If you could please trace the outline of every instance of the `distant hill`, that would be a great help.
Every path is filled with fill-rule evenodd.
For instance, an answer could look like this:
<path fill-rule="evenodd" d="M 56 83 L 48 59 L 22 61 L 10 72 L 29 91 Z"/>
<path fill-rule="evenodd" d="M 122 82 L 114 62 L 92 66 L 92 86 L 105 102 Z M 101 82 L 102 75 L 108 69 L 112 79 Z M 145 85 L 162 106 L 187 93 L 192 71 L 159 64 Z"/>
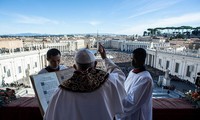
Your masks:
<path fill-rule="evenodd" d="M 10 34 L 0 35 L 1 36 L 48 36 L 52 34 L 46 34 L 32 33 L 19 33 L 17 34 Z"/>
<path fill-rule="evenodd" d="M 97 33 L 85 33 L 83 34 L 84 33 L 78 34 L 79 33 L 73 34 L 47 34 L 33 33 L 20 33 L 16 34 L 8 34 L 0 35 L 1 36 L 9 36 L 7 37 L 12 36 L 55 36 L 70 35 L 85 35 L 83 36 L 88 35 L 96 36 L 97 34 Z M 119 35 L 124 35 L 122 34 L 105 33 L 98 33 L 98 34 L 98 35 L 102 36 L 100 35 L 107 35 L 114 36 Z"/>

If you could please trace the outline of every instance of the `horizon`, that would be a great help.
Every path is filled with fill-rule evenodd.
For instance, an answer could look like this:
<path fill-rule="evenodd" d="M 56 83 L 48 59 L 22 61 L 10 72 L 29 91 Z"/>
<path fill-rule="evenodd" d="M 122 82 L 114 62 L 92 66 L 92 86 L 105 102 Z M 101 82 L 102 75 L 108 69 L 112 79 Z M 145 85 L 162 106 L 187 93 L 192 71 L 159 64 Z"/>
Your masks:
<path fill-rule="evenodd" d="M 141 1 L 133 0 L 89 0 L 85 1 L 79 0 L 61 0 L 57 1 L 53 0 L 28 0 L 30 1 L 22 0 L 9 1 L 7 0 L 0 0 L 0 35 L 17 34 L 25 33 L 48 34 L 79 34 L 98 33 L 130 35 L 142 35 L 145 30 L 146 32 L 148 28 L 165 27 L 174 27 L 183 26 L 200 27 L 200 4 L 198 0 L 167 0 L 169 1 L 161 0 L 139 0 Z"/>

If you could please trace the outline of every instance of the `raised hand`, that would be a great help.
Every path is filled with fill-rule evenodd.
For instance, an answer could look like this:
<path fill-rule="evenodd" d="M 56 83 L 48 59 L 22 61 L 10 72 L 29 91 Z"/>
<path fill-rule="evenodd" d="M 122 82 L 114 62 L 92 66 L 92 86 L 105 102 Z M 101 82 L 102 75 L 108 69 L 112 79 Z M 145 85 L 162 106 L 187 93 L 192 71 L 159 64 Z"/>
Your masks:
<path fill-rule="evenodd" d="M 103 44 L 102 46 L 100 42 L 99 45 L 99 46 L 98 50 L 102 58 L 103 59 L 107 58 L 105 50 L 103 46 Z"/>

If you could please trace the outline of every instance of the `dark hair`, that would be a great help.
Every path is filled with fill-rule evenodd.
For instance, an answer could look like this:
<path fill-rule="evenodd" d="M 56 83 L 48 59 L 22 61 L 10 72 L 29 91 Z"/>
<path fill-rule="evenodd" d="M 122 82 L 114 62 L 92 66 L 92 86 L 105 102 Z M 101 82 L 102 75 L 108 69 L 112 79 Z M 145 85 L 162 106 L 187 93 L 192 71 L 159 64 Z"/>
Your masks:
<path fill-rule="evenodd" d="M 47 58 L 50 58 L 52 56 L 61 55 L 61 53 L 58 49 L 54 48 L 50 49 L 47 51 Z"/>
<path fill-rule="evenodd" d="M 135 60 L 141 65 L 143 65 L 145 62 L 146 54 L 146 50 L 142 48 L 138 48 L 134 50 L 133 53 Z"/>

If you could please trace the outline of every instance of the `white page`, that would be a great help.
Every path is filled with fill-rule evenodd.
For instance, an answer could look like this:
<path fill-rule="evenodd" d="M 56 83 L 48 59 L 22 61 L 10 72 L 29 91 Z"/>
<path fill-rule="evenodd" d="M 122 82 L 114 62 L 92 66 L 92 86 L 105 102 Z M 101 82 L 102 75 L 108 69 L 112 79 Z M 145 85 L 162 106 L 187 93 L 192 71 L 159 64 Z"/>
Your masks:
<path fill-rule="evenodd" d="M 72 77 L 75 70 L 73 67 L 69 67 L 69 68 L 59 71 L 56 72 L 58 79 L 58 80 L 60 84 L 65 80 L 67 80 Z"/>
<path fill-rule="evenodd" d="M 48 106 L 49 101 L 51 97 L 55 90 L 56 89 L 57 89 L 59 85 L 59 80 L 58 82 L 57 76 L 55 72 L 53 72 L 49 73 L 34 75 L 30 76 L 32 77 L 31 80 L 34 87 L 34 91 L 35 91 L 38 98 L 39 98 L 40 104 L 41 105 L 43 110 L 42 112 L 45 113 L 46 110 Z"/>

